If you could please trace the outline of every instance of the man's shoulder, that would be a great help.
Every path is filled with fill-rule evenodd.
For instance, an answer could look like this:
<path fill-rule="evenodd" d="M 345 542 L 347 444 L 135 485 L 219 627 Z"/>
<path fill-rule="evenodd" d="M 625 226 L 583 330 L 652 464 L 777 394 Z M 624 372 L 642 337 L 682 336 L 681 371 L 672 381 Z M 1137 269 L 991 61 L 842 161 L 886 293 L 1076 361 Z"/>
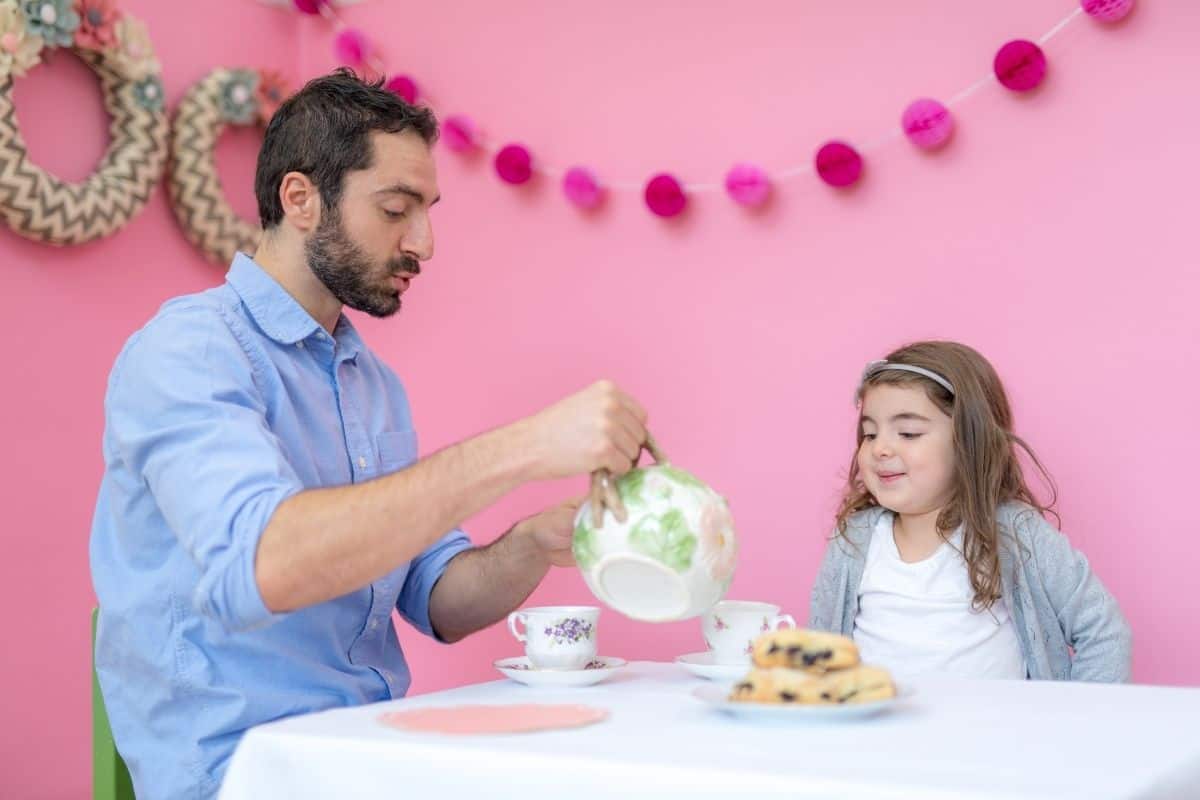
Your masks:
<path fill-rule="evenodd" d="M 164 302 L 150 318 L 126 340 L 115 362 L 113 372 L 114 377 L 131 370 L 155 370 L 207 361 L 213 354 L 213 349 L 229 349 L 239 346 L 240 337 L 235 330 L 238 303 L 236 295 L 222 286 L 200 292 L 175 297 Z"/>

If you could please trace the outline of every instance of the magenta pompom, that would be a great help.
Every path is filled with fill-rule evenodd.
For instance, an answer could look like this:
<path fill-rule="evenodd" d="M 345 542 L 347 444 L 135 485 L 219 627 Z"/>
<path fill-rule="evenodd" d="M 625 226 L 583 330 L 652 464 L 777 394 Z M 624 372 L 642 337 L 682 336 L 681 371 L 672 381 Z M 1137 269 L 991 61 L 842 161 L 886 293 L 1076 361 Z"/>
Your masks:
<path fill-rule="evenodd" d="M 1037 87 L 1044 79 L 1047 69 L 1047 62 L 1043 52 L 1035 43 L 1025 40 L 1013 40 L 1004 45 L 997 53 L 994 60 L 994 72 L 999 82 L 1005 87 L 1016 92 L 1027 92 Z"/>
<path fill-rule="evenodd" d="M 296 9 L 303 13 L 312 15 L 319 14 L 323 5 L 328 1 L 326 0 L 293 0 L 293 4 Z"/>
<path fill-rule="evenodd" d="M 603 196 L 602 190 L 593 173 L 585 167 L 573 167 L 566 172 L 563 179 L 563 191 L 567 198 L 576 206 L 585 209 L 592 209 L 599 205 Z"/>
<path fill-rule="evenodd" d="M 419 95 L 417 86 L 411 78 L 405 75 L 395 75 L 386 82 L 385 88 L 392 92 L 411 104 L 415 103 Z"/>
<path fill-rule="evenodd" d="M 822 146 L 816 155 L 815 164 L 817 172 L 821 179 L 831 186 L 846 187 L 856 182 L 861 175 L 863 168 L 863 160 L 857 151 L 848 144 L 838 141 L 831 141 Z"/>
<path fill-rule="evenodd" d="M 730 197 L 738 203 L 744 206 L 753 207 L 759 206 L 766 202 L 771 192 L 771 182 L 766 173 L 759 167 L 749 164 L 737 164 L 730 169 L 725 178 L 725 188 Z"/>
<path fill-rule="evenodd" d="M 357 29 L 351 28 L 345 28 L 334 38 L 334 53 L 339 63 L 356 67 L 362 65 L 367 59 L 370 53 L 370 44 L 365 35 Z"/>
<path fill-rule="evenodd" d="M 506 182 L 514 185 L 526 183 L 532 176 L 532 158 L 530 152 L 524 146 L 517 144 L 510 144 L 501 149 L 495 157 L 495 168 L 500 178 Z"/>
<path fill-rule="evenodd" d="M 1110 23 L 1119 21 L 1129 14 L 1133 7 L 1135 0 L 1081 0 L 1081 7 L 1088 15 L 1103 22 Z"/>
<path fill-rule="evenodd" d="M 918 147 L 928 150 L 939 148 L 949 140 L 954 128 L 954 121 L 948 109 L 941 103 L 932 99 L 918 99 L 909 105 L 903 113 L 901 123 L 906 136 Z"/>
<path fill-rule="evenodd" d="M 472 120 L 464 115 L 451 115 L 442 120 L 440 141 L 446 145 L 451 151 L 462 153 L 470 152 L 478 146 L 478 132 Z"/>
<path fill-rule="evenodd" d="M 654 214 L 666 218 L 673 217 L 683 212 L 687 203 L 687 198 L 679 181 L 670 174 L 663 173 L 655 176 L 646 184 L 644 195 L 646 204 Z"/>

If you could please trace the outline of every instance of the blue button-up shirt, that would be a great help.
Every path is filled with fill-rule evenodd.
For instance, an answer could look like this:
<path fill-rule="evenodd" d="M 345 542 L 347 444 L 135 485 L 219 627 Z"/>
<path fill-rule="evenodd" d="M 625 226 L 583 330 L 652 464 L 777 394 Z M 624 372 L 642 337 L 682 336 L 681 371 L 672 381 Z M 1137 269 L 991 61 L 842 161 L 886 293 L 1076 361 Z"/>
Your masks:
<path fill-rule="evenodd" d="M 343 316 L 331 337 L 291 296 L 248 257 L 237 255 L 224 286 L 170 301 L 125 345 L 111 373 L 105 402 L 104 471 L 90 541 L 92 576 L 101 611 L 94 657 L 115 741 L 129 767 L 138 797 L 204 797 L 214 794 L 237 742 L 246 728 L 281 717 L 398 697 L 406 693 L 411 677 L 389 619 L 394 609 L 428 635 L 432 634 L 428 598 L 450 559 L 471 545 L 464 533 L 453 530 L 416 559 L 358 591 L 299 611 L 273 615 L 264 605 L 253 574 L 258 539 L 281 501 L 305 489 L 359 483 L 402 468 L 415 461 L 417 445 L 405 392 L 395 374 L 367 348 Z"/>

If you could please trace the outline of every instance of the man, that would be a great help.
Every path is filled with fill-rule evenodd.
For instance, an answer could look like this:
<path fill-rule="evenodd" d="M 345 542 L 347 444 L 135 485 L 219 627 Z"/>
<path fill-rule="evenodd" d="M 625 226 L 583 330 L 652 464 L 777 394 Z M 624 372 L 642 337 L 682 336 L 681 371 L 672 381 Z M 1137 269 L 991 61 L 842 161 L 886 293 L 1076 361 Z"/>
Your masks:
<path fill-rule="evenodd" d="M 402 296 L 434 251 L 429 209 L 440 199 L 430 146 L 437 133 L 434 116 L 343 70 L 310 82 L 279 109 L 267 128 L 257 166 L 256 191 L 264 237 L 254 258 L 238 254 L 222 287 L 169 301 L 126 345 L 112 370 L 106 397 L 105 469 L 91 537 L 92 574 L 101 610 L 95 660 L 116 743 L 128 764 L 139 798 L 205 797 L 215 794 L 229 758 L 246 728 L 288 715 L 400 697 L 409 688 L 410 674 L 389 622 L 393 608 L 424 632 L 450 643 L 502 619 L 528 596 L 552 565 L 571 565 L 572 502 L 520 522 L 490 546 L 474 549 L 458 525 L 524 482 L 631 468 L 646 438 L 645 412 L 631 397 L 604 381 L 535 414 L 416 461 L 416 440 L 404 389 L 393 373 L 365 346 L 341 310 L 345 305 L 382 318 L 399 311 Z"/>

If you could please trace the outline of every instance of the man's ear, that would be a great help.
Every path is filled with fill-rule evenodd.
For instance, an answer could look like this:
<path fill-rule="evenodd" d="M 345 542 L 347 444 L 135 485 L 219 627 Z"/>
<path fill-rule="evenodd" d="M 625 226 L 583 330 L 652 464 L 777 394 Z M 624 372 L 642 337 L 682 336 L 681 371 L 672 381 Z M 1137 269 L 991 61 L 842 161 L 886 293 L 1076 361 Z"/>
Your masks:
<path fill-rule="evenodd" d="M 320 222 L 321 202 L 319 191 L 308 176 L 299 172 L 293 171 L 285 174 L 280 184 L 279 195 L 284 217 L 293 227 L 303 233 L 314 230 Z"/>

